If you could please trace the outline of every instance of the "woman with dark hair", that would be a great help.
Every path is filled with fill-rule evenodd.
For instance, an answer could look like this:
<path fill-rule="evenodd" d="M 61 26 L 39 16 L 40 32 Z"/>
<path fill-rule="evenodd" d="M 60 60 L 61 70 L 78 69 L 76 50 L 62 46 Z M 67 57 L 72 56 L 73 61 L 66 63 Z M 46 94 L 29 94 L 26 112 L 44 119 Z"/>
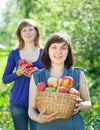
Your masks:
<path fill-rule="evenodd" d="M 41 61 L 44 67 L 45 68 L 34 72 L 33 72 L 30 83 L 29 94 L 29 111 L 28 109 L 29 116 L 31 119 L 37 122 L 37 130 L 81 130 L 85 130 L 84 125 L 84 123 L 81 116 L 79 112 L 81 111 L 85 111 L 91 108 L 91 103 L 88 88 L 86 81 L 85 75 L 83 71 L 79 68 L 73 67 L 73 57 L 71 45 L 71 42 L 68 36 L 62 33 L 53 33 L 48 39 L 44 48 L 44 50 L 41 57 Z M 65 76 L 71 76 L 74 80 L 73 88 L 74 88 L 80 92 L 80 97 L 76 99 L 76 103 L 75 108 L 73 112 L 73 115 L 69 118 L 57 118 L 57 116 L 54 116 L 58 114 L 58 113 L 56 110 L 55 112 L 48 115 L 44 114 L 46 110 L 44 109 L 40 112 L 39 113 L 36 107 L 36 102 L 37 88 L 36 88 L 38 83 L 41 82 L 47 82 L 49 78 L 50 77 L 54 77 L 60 79 L 61 79 Z"/>
<path fill-rule="evenodd" d="M 32 65 L 38 67 L 39 69 L 43 68 L 42 64 L 41 63 L 40 58 L 42 51 L 42 49 L 40 45 L 40 34 L 39 29 L 35 22 L 31 19 L 23 19 L 18 25 L 17 27 L 16 34 L 19 42 L 16 48 L 11 50 L 9 55 L 8 58 L 7 64 L 3 75 L 2 80 L 5 84 L 10 83 L 14 81 L 14 83 L 11 91 L 10 102 L 10 106 L 11 114 L 13 119 L 14 125 L 15 130 L 28 130 L 28 122 L 30 122 L 30 130 L 36 130 L 36 123 L 33 121 L 29 119 L 28 112 L 28 102 L 29 86 L 31 73 L 30 71 L 26 73 L 26 65 L 24 64 L 21 66 L 18 65 L 18 61 L 23 59 L 29 61 L 27 62 L 31 62 Z"/>
<path fill-rule="evenodd" d="M 50 46 L 51 46 L 51 44 L 57 43 L 61 44 L 59 43 L 64 42 L 67 44 L 68 50 L 68 54 L 66 60 L 65 59 L 64 64 L 66 68 L 70 68 L 73 64 L 74 60 L 73 61 L 73 56 L 71 46 L 71 42 L 68 36 L 68 35 L 58 33 L 56 34 L 51 35 L 51 36 L 48 40 L 45 46 L 45 51 L 44 49 L 43 53 L 41 57 L 41 60 L 43 64 L 46 69 L 50 69 L 51 65 L 51 59 L 50 59 L 48 51 Z"/>

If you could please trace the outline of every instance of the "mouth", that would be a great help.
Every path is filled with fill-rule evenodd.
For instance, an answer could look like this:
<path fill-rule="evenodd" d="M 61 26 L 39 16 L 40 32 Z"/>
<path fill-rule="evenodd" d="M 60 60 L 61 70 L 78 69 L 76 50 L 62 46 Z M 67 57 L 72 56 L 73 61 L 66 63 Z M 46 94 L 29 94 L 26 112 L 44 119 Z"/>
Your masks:
<path fill-rule="evenodd" d="M 54 58 L 59 59 L 63 58 L 61 57 L 63 56 L 54 56 Z"/>
<path fill-rule="evenodd" d="M 26 36 L 26 38 L 29 38 L 33 36 L 31 36 Z"/>

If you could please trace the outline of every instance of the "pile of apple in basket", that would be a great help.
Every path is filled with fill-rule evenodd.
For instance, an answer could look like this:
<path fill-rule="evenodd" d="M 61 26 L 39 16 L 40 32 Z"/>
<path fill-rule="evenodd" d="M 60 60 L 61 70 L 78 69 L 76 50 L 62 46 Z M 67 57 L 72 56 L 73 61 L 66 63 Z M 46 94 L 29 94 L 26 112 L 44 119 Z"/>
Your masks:
<path fill-rule="evenodd" d="M 48 79 L 47 83 L 43 82 L 39 82 L 37 85 L 37 92 L 36 101 L 36 105 L 39 111 L 39 112 L 43 109 L 47 110 L 46 111 L 45 114 L 50 114 L 56 111 L 58 111 L 58 115 L 57 113 L 56 117 L 63 118 L 68 118 L 72 116 L 73 114 L 73 110 L 74 112 L 76 101 L 76 97 L 77 99 L 80 95 L 79 91 L 72 87 L 74 82 L 73 78 L 69 76 L 64 76 L 62 79 L 58 80 L 57 78 L 51 77 Z"/>

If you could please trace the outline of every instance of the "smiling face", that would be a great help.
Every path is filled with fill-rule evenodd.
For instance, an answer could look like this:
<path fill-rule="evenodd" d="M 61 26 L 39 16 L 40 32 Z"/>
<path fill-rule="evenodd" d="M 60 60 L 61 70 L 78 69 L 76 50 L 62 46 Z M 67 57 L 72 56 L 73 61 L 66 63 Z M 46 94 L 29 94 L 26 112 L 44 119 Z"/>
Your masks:
<path fill-rule="evenodd" d="M 64 42 L 60 42 L 62 43 L 54 43 L 50 45 L 49 52 L 49 56 L 51 61 L 51 65 L 52 63 L 55 64 L 64 64 L 65 61 L 68 54 L 68 47 L 66 43 Z"/>
<path fill-rule="evenodd" d="M 55 33 L 51 34 L 47 41 L 42 54 L 41 57 L 41 61 L 44 67 L 45 68 L 49 70 L 50 68 L 53 64 L 53 63 L 57 64 L 61 64 L 64 65 L 65 68 L 70 68 L 73 64 L 74 63 L 73 56 L 72 52 L 71 43 L 69 36 L 66 34 L 58 32 L 59 33 Z"/>
<path fill-rule="evenodd" d="M 31 19 L 22 19 L 24 20 L 20 21 L 17 27 L 16 31 L 16 35 L 18 39 L 19 43 L 18 45 L 18 49 L 22 49 L 25 45 L 25 42 L 32 42 L 36 47 L 40 47 L 40 40 L 39 42 L 40 34 L 39 29 L 36 23 Z"/>
<path fill-rule="evenodd" d="M 21 32 L 21 36 L 25 43 L 26 42 L 33 42 L 35 38 L 36 34 L 36 31 L 33 26 L 27 26 L 23 28 L 22 28 Z"/>

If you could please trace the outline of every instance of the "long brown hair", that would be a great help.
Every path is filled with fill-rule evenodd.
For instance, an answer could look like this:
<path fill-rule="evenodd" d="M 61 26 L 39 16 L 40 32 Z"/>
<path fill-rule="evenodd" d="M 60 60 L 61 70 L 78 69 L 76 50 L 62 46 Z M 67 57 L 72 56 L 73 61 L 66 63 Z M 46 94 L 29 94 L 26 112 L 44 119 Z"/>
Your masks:
<path fill-rule="evenodd" d="M 16 34 L 19 41 L 18 48 L 18 49 L 22 49 L 23 48 L 25 44 L 24 45 L 24 41 L 21 36 L 21 31 L 24 27 L 29 26 L 33 26 L 36 31 L 36 35 L 34 41 L 34 45 L 38 47 L 40 47 L 39 38 L 40 38 L 40 34 L 39 29 L 36 24 L 32 19 L 23 19 L 18 25 L 17 27 Z"/>
<path fill-rule="evenodd" d="M 50 45 L 54 43 L 58 43 L 65 42 L 67 44 L 68 48 L 68 55 L 66 59 L 64 64 L 66 68 L 69 68 L 73 65 L 74 61 L 72 52 L 71 41 L 68 35 L 66 33 L 66 35 L 63 33 L 54 33 L 52 34 L 51 34 L 47 41 L 45 46 L 41 57 L 41 61 L 44 67 L 44 68 L 49 69 L 50 69 L 51 65 L 51 61 L 49 57 L 48 51 L 50 46 L 52 46 Z"/>

